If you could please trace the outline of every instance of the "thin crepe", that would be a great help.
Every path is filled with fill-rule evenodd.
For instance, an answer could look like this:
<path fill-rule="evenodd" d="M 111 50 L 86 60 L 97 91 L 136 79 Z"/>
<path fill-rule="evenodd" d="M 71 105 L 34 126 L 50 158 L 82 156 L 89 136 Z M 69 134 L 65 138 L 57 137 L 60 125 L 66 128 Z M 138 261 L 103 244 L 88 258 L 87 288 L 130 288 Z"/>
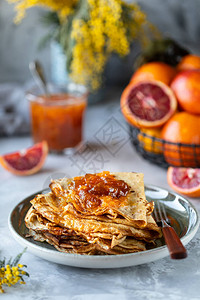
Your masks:
<path fill-rule="evenodd" d="M 129 238 L 125 237 L 118 245 L 112 246 L 110 239 L 97 238 L 93 238 L 89 236 L 85 236 L 81 232 L 80 235 L 75 232 L 71 230 L 67 230 L 53 223 L 49 223 L 49 221 L 43 217 L 32 207 L 31 207 L 27 214 L 25 221 L 26 225 L 29 229 L 29 234 L 36 240 L 41 242 L 45 241 L 52 245 L 58 250 L 62 252 L 69 253 L 88 254 L 92 255 L 111 254 L 122 254 L 135 252 L 142 251 L 146 250 L 145 243 L 142 241 L 135 240 L 134 238 Z"/>
<path fill-rule="evenodd" d="M 45 241 L 54 246 L 57 250 L 68 253 L 73 253 L 93 255 L 102 254 L 121 254 L 142 251 L 146 250 L 146 244 L 155 244 L 155 239 L 161 237 L 161 232 L 151 215 L 154 205 L 146 200 L 144 191 L 143 174 L 133 173 L 115 173 L 103 172 L 98 174 L 90 174 L 70 179 L 66 178 L 55 180 L 50 184 L 51 192 L 46 194 L 37 195 L 31 202 L 32 206 L 27 213 L 25 220 L 30 236 L 39 241 Z M 93 179 L 88 183 L 87 179 Z"/>
<path fill-rule="evenodd" d="M 126 197 L 121 196 L 118 200 L 115 199 L 111 196 L 104 196 L 100 197 L 101 203 L 99 206 L 94 208 L 92 205 L 87 207 L 83 206 L 82 200 L 77 195 L 75 191 L 70 187 L 70 183 L 75 179 L 73 177 L 72 179 L 64 178 L 51 181 L 50 187 L 55 196 L 62 201 L 62 204 L 66 210 L 70 207 L 66 204 L 72 203 L 76 211 L 84 215 L 92 215 L 98 216 L 106 214 L 108 218 L 113 219 L 117 218 L 122 217 L 129 221 L 132 225 L 140 227 L 145 227 L 147 224 L 147 215 L 150 215 L 153 210 L 153 203 L 148 203 L 145 196 L 143 180 L 143 174 L 139 173 L 116 172 L 114 173 L 108 173 L 114 176 L 117 180 L 122 180 L 130 186 L 130 191 Z M 105 173 L 105 172 L 96 175 L 101 175 Z"/>
<path fill-rule="evenodd" d="M 125 236 L 130 236 L 147 241 L 151 241 L 156 238 L 160 237 L 160 231 L 150 215 L 148 219 L 149 221 L 147 228 L 142 228 L 140 229 L 129 225 L 117 223 L 113 222 L 113 220 L 108 218 L 105 220 L 96 220 L 88 217 L 87 219 L 79 214 L 79 217 L 71 213 L 63 211 L 60 203 L 60 199 L 56 198 L 51 192 L 45 195 L 37 195 L 31 202 L 33 206 L 42 216 L 50 221 L 62 227 L 68 228 L 77 232 L 82 232 L 82 233 L 91 235 L 93 237 L 97 237 L 106 235 L 106 237 L 110 237 L 113 241 L 113 244 L 115 239 L 120 239 Z"/>

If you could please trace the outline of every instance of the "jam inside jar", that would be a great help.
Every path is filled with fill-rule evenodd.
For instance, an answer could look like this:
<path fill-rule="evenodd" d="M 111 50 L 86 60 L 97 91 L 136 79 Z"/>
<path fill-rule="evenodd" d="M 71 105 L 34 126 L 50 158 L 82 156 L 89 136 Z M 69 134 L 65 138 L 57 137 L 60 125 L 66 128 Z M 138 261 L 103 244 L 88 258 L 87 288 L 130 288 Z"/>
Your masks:
<path fill-rule="evenodd" d="M 40 142 L 46 140 L 48 144 L 50 150 L 54 152 L 62 152 L 68 149 L 73 149 L 81 143 L 82 139 L 83 129 L 84 113 L 86 108 L 87 102 L 87 93 L 79 94 L 74 94 L 67 92 L 63 93 L 53 93 L 49 95 L 38 95 L 28 94 L 27 97 L 30 102 L 30 111 L 32 127 L 32 131 L 33 139 L 35 143 Z"/>

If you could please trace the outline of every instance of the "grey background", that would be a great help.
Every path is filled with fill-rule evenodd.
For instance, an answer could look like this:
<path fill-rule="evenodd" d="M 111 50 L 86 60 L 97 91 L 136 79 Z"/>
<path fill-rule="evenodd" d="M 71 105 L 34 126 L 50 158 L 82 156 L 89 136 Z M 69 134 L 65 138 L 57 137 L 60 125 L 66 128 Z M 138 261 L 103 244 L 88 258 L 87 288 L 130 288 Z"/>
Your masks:
<path fill-rule="evenodd" d="M 50 46 L 42 51 L 38 51 L 38 43 L 47 31 L 40 23 L 40 18 L 44 11 L 39 8 L 33 8 L 29 10 L 26 17 L 20 25 L 14 25 L 13 20 L 15 13 L 13 9 L 13 5 L 9 4 L 4 0 L 0 0 L 0 83 L 5 82 L 14 82 L 23 83 L 31 78 L 28 69 L 28 64 L 30 60 L 38 58 L 43 62 L 47 74 L 50 79 Z M 148 18 L 165 34 L 176 39 L 181 43 L 190 48 L 193 53 L 200 53 L 200 0 L 140 0 L 139 2 L 148 15 Z M 127 58 L 121 61 L 115 57 L 110 60 L 107 69 L 108 84 L 124 84 L 131 76 L 134 57 L 138 52 L 138 47 L 134 44 L 132 54 Z"/>

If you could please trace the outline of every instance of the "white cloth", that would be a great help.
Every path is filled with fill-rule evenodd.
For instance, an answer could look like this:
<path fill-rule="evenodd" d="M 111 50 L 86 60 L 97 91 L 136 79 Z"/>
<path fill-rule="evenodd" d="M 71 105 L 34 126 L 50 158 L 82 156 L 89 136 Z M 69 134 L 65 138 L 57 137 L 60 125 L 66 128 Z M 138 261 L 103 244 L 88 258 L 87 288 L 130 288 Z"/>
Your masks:
<path fill-rule="evenodd" d="M 29 82 L 22 86 L 17 84 L 9 83 L 4 83 L 0 84 L 0 136 L 24 135 L 30 132 L 29 104 L 26 98 L 26 91 L 31 87 L 33 83 Z"/>

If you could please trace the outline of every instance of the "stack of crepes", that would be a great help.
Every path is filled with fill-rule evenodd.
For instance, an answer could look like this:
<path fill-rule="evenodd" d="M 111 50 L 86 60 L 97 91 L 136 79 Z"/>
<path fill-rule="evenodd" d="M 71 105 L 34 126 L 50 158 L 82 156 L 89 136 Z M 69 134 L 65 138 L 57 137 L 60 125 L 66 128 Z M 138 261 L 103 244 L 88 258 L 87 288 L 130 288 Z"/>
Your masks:
<path fill-rule="evenodd" d="M 44 242 L 45 241 L 52 245 L 61 252 L 83 254 L 97 255 L 108 254 L 123 254 L 147 250 L 148 244 L 154 245 L 156 239 L 161 237 L 161 232 L 151 215 L 154 206 L 152 202 L 148 203 L 145 197 L 143 178 L 143 174 L 119 172 L 113 173 L 105 171 L 101 173 L 92 174 L 71 178 L 63 178 L 52 181 L 50 185 L 51 192 L 37 195 L 31 202 L 32 206 L 27 213 L 25 220 L 26 225 L 29 229 L 29 235 L 38 241 Z"/>

